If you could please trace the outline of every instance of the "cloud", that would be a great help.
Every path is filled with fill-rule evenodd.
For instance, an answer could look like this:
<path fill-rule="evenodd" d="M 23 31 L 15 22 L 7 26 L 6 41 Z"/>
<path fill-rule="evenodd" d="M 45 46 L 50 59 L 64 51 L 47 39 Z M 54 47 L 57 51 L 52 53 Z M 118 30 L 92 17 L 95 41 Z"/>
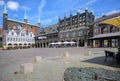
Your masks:
<path fill-rule="evenodd" d="M 25 6 L 20 7 L 25 10 L 30 11 L 31 9 Z"/>
<path fill-rule="evenodd" d="M 12 15 L 15 17 L 20 17 L 16 14 Z"/>
<path fill-rule="evenodd" d="M 120 12 L 120 10 L 113 10 L 111 11 L 106 13 L 106 15 L 109 15 Z"/>
<path fill-rule="evenodd" d="M 0 0 L 0 6 L 3 6 L 5 3 L 3 0 Z"/>
<path fill-rule="evenodd" d="M 46 1 L 44 0 L 42 0 L 41 3 L 38 8 L 39 10 L 39 16 L 43 15 L 42 14 L 43 9 L 46 5 Z"/>
<path fill-rule="evenodd" d="M 47 25 L 51 23 L 53 21 L 50 19 L 44 19 L 46 20 L 42 20 L 42 24 L 45 25 L 43 24 Z"/>
<path fill-rule="evenodd" d="M 7 3 L 8 8 L 11 10 L 16 10 L 17 11 L 19 7 L 19 3 L 18 2 L 10 1 Z"/>
<path fill-rule="evenodd" d="M 92 0 L 88 2 L 87 1 L 87 5 L 90 5 L 97 1 L 98 0 Z"/>
<path fill-rule="evenodd" d="M 3 10 L 0 10 L 0 16 L 1 18 L 3 14 Z"/>

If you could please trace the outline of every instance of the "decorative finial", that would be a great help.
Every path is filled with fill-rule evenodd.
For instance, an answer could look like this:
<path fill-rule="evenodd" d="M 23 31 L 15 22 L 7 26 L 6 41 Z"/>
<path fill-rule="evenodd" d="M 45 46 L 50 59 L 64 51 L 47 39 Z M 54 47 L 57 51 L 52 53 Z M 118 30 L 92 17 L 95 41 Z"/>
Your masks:
<path fill-rule="evenodd" d="M 6 3 L 4 6 L 4 13 L 7 14 L 7 12 Z"/>
<path fill-rule="evenodd" d="M 27 19 L 26 11 L 25 9 L 24 19 Z"/>

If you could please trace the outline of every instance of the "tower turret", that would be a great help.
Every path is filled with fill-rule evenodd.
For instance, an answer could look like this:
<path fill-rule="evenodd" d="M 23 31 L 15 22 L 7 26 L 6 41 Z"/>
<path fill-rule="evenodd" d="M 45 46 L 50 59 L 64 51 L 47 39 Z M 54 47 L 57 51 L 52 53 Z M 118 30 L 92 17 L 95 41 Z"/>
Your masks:
<path fill-rule="evenodd" d="M 7 22 L 8 15 L 7 12 L 6 4 L 4 5 L 3 18 L 3 30 L 7 30 L 8 29 Z"/>
<path fill-rule="evenodd" d="M 26 13 L 26 9 L 25 11 L 24 18 L 24 22 L 27 23 L 28 22 Z"/>

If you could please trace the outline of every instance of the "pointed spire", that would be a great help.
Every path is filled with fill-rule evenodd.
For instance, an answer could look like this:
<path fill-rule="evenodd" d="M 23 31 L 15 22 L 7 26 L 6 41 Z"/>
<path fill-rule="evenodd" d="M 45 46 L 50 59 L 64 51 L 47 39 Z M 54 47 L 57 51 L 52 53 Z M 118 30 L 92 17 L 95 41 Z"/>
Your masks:
<path fill-rule="evenodd" d="M 27 19 L 26 11 L 25 9 L 24 19 Z"/>
<path fill-rule="evenodd" d="M 72 8 L 70 11 L 70 15 L 72 15 Z"/>
<path fill-rule="evenodd" d="M 66 13 L 64 13 L 64 17 L 66 17 Z"/>
<path fill-rule="evenodd" d="M 6 3 L 4 6 L 4 13 L 7 14 L 7 12 Z"/>

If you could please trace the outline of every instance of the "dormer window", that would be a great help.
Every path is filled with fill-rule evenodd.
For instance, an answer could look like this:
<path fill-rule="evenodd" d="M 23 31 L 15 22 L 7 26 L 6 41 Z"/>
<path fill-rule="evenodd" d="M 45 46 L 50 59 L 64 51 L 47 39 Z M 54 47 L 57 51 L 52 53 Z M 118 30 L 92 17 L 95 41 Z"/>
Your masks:
<path fill-rule="evenodd" d="M 29 35 L 32 37 L 32 34 Z"/>
<path fill-rule="evenodd" d="M 12 36 L 14 36 L 14 32 L 12 32 Z"/>

